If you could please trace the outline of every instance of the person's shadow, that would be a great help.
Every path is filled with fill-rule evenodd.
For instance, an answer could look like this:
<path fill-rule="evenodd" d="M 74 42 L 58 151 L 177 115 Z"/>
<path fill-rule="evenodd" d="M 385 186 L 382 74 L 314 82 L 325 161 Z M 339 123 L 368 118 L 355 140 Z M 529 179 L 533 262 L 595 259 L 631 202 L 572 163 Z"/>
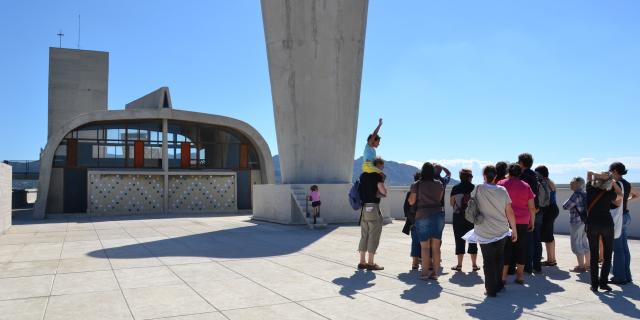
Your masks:
<path fill-rule="evenodd" d="M 599 293 L 598 296 L 601 302 L 607 305 L 614 312 L 636 319 L 640 319 L 640 311 L 632 300 L 636 301 L 640 300 L 640 287 L 634 284 L 628 284 L 620 287 L 622 291 L 614 291 L 607 293 Z"/>
<path fill-rule="evenodd" d="M 363 290 L 371 287 L 375 285 L 370 282 L 376 278 L 375 272 L 370 272 L 358 270 L 359 271 L 355 271 L 353 275 L 349 277 L 343 277 L 334 279 L 332 282 L 342 287 L 339 292 L 342 295 L 353 299 L 353 295 L 357 294 L 359 290 Z"/>
<path fill-rule="evenodd" d="M 482 284 L 484 283 L 482 279 L 477 272 L 471 272 L 467 273 L 461 272 L 455 272 L 448 282 L 464 287 L 472 287 L 476 285 Z"/>
<path fill-rule="evenodd" d="M 425 281 L 419 279 L 420 272 L 416 270 L 406 273 L 399 274 L 398 279 L 410 285 L 414 285 L 410 289 L 404 290 L 401 296 L 402 299 L 411 301 L 415 303 L 422 304 L 426 303 L 431 300 L 439 298 L 443 289 L 438 282 L 433 280 Z"/>
<path fill-rule="evenodd" d="M 556 293 L 564 291 L 559 285 L 548 280 L 546 276 L 525 277 L 526 286 L 522 286 L 509 281 L 505 291 L 498 293 L 498 297 L 494 298 L 488 298 L 477 304 L 468 304 L 469 308 L 466 310 L 470 317 L 484 319 L 491 318 L 494 314 L 497 306 L 512 311 L 500 319 L 519 319 L 523 314 L 525 310 L 531 310 L 547 301 L 547 296 Z"/>

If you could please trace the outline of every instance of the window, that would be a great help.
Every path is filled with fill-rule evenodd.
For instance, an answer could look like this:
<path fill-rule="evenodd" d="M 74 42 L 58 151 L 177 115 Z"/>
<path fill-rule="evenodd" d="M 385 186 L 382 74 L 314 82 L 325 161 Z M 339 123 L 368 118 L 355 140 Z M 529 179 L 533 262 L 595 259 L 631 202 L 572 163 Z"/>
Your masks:
<path fill-rule="evenodd" d="M 84 126 L 68 134 L 58 148 L 54 162 L 55 166 L 64 166 L 66 162 L 62 159 L 66 156 L 66 150 L 62 147 L 67 145 L 66 141 L 77 139 L 77 163 L 78 167 L 95 168 L 115 168 L 134 167 L 134 143 L 138 141 L 142 142 L 144 150 L 141 154 L 144 168 L 162 168 L 162 131 L 160 121 L 154 122 L 126 122 Z"/>

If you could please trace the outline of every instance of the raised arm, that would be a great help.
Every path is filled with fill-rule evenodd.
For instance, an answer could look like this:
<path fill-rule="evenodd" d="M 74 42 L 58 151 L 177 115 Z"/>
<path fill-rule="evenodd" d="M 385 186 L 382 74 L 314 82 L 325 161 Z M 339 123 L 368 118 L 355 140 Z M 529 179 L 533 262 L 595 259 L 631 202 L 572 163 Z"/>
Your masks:
<path fill-rule="evenodd" d="M 443 171 L 444 171 L 446 176 L 449 177 L 451 177 L 451 173 L 446 167 L 439 165 Z"/>
<path fill-rule="evenodd" d="M 382 118 L 379 118 L 379 122 L 377 126 L 373 132 L 371 136 L 372 138 L 370 139 L 375 139 L 376 135 L 377 136 L 382 125 Z M 369 142 L 371 142 L 370 140 Z"/>

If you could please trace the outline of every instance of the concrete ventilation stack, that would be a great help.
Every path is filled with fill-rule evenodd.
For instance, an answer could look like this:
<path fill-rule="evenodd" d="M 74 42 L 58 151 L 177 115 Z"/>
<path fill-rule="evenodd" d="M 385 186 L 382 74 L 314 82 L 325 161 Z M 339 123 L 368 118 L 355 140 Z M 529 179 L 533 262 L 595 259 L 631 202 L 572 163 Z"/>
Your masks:
<path fill-rule="evenodd" d="M 323 198 L 323 214 L 328 222 L 353 221 L 348 204 L 346 193 L 351 183 L 363 61 L 365 33 L 368 5 L 368 0 L 300 1 L 290 0 L 261 0 L 262 11 L 266 40 L 271 87 L 282 178 L 282 183 L 296 194 L 311 184 L 323 184 L 320 188 Z M 265 190 L 254 190 L 254 218 L 289 223 L 296 223 L 295 214 L 287 212 L 286 206 L 274 208 L 271 201 L 262 199 L 264 197 L 276 197 L 278 186 L 267 193 L 266 186 L 260 186 Z M 334 193 L 337 199 L 326 199 Z"/>
<path fill-rule="evenodd" d="M 108 68 L 109 56 L 108 52 L 93 51 L 61 48 L 49 48 L 49 75 L 48 98 L 48 138 L 64 124 L 78 115 L 94 111 L 106 111 L 108 99 Z"/>

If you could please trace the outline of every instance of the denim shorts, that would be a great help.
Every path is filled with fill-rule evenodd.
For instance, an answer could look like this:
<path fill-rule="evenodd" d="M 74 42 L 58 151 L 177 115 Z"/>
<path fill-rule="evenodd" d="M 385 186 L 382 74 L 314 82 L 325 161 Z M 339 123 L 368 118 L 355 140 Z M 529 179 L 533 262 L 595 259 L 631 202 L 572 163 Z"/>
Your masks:
<path fill-rule="evenodd" d="M 427 217 L 416 220 L 415 227 L 420 241 L 426 241 L 431 238 L 441 240 L 445 222 L 445 216 L 444 212 L 433 214 Z"/>

